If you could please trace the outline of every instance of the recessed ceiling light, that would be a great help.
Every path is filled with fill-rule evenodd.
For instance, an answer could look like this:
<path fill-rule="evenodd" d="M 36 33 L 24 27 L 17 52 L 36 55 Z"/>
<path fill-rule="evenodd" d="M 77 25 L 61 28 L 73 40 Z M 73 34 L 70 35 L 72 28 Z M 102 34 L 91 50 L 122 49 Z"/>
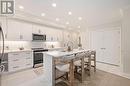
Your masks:
<path fill-rule="evenodd" d="M 57 18 L 56 17 L 56 21 L 59 21 L 61 19 Z"/>
<path fill-rule="evenodd" d="M 80 28 L 80 26 L 77 27 Z"/>
<path fill-rule="evenodd" d="M 67 26 L 69 23 L 70 22 L 66 22 Z"/>
<path fill-rule="evenodd" d="M 79 20 L 82 20 L 82 17 L 78 17 Z"/>
<path fill-rule="evenodd" d="M 56 3 L 52 3 L 52 7 L 56 7 L 57 6 Z"/>
<path fill-rule="evenodd" d="M 69 10 L 68 15 L 72 15 L 72 12 L 70 11 Z"/>
<path fill-rule="evenodd" d="M 45 16 L 46 14 L 45 13 L 41 13 L 41 16 Z"/>
<path fill-rule="evenodd" d="M 19 8 L 20 9 L 24 9 L 24 7 L 20 5 Z"/>

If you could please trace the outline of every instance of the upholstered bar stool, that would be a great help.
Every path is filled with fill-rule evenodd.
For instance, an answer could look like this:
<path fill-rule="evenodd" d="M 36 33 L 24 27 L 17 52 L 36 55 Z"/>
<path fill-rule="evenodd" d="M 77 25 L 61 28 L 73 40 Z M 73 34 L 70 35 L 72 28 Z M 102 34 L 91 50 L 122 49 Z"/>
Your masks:
<path fill-rule="evenodd" d="M 89 51 L 86 53 L 86 57 L 84 61 L 85 61 L 85 65 L 88 66 L 89 69 L 87 70 L 90 70 L 92 66 L 94 68 L 94 72 L 96 72 L 96 51 Z M 88 55 L 88 53 L 89 53 L 89 54 Z"/>
<path fill-rule="evenodd" d="M 94 72 L 96 72 L 96 51 L 91 51 L 91 62 L 94 62 L 92 63 L 91 63 L 91 67 L 95 68 L 94 69 Z"/>
<path fill-rule="evenodd" d="M 56 78 L 55 79 L 56 81 L 60 79 L 63 81 L 61 82 L 65 82 L 68 86 L 70 86 L 70 79 L 72 76 L 70 74 L 72 70 L 71 69 L 71 59 L 75 58 L 74 57 L 74 55 L 68 55 L 70 56 L 65 56 L 59 59 L 58 62 L 56 60 L 55 65 L 55 70 L 56 74 L 55 72 Z"/>
<path fill-rule="evenodd" d="M 87 51 L 85 52 L 84 65 L 85 65 L 84 68 L 86 72 L 87 72 L 90 77 L 91 73 L 91 51 Z"/>
<path fill-rule="evenodd" d="M 80 82 L 81 81 L 82 83 L 84 76 L 84 61 L 85 53 L 80 53 L 76 54 L 75 58 L 76 58 L 74 63 L 75 67 L 75 75 L 77 75 L 77 74 L 81 76 Z"/>

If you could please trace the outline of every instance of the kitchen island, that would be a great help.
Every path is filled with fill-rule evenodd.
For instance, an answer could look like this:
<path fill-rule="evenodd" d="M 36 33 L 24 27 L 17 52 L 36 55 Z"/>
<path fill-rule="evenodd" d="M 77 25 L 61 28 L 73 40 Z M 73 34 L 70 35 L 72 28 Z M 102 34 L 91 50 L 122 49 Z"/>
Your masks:
<path fill-rule="evenodd" d="M 88 50 L 80 50 L 76 49 L 74 50 L 69 52 L 65 51 L 59 51 L 45 52 L 44 55 L 44 71 L 45 69 L 44 74 L 46 75 L 46 79 L 45 80 L 47 81 L 45 81 L 47 85 L 45 86 L 55 86 L 55 67 L 54 60 L 58 58 L 59 60 L 61 57 L 61 60 L 63 56 L 74 55 L 78 53 L 84 52 Z M 70 73 L 70 77 L 71 75 L 70 81 L 70 85 L 73 86 L 74 76 L 73 60 L 74 58 L 69 59 L 71 60 L 71 66 L 70 64 L 71 68 L 72 73 L 71 71 Z"/>

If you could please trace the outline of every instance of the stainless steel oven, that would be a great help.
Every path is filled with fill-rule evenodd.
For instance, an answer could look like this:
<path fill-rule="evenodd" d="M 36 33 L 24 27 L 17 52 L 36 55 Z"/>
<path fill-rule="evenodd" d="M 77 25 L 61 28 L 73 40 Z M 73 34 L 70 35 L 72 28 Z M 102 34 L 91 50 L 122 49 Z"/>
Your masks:
<path fill-rule="evenodd" d="M 33 67 L 35 68 L 36 67 L 43 66 L 44 58 L 43 60 L 44 57 L 43 52 L 47 52 L 48 50 L 49 49 L 38 48 L 34 48 L 32 49 L 33 51 L 33 57 L 34 55 L 33 59 L 34 59 L 33 63 L 34 63 Z"/>

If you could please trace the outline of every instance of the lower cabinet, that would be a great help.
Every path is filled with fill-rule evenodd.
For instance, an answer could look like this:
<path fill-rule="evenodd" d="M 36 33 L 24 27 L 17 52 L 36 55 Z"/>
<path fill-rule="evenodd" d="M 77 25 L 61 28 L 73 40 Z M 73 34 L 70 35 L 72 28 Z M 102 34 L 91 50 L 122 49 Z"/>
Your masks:
<path fill-rule="evenodd" d="M 15 52 L 11 53 L 8 53 L 8 72 L 13 72 L 24 69 L 33 67 L 33 53 L 30 51 L 26 51 L 28 52 L 17 52 L 13 53 Z"/>

